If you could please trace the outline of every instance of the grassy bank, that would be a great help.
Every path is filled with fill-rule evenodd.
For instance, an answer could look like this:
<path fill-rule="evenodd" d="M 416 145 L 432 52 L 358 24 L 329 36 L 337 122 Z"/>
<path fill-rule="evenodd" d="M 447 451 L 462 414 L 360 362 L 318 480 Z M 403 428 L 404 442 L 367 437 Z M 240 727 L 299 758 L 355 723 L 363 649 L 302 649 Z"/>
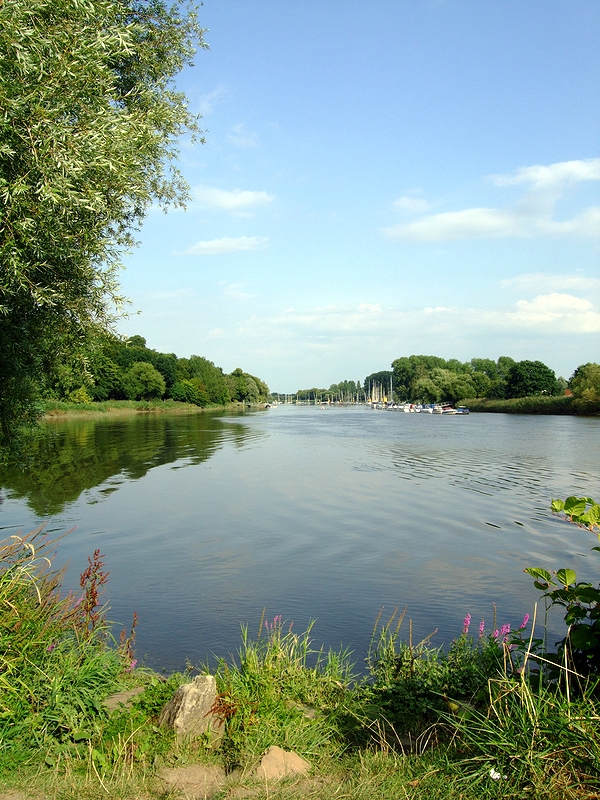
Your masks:
<path fill-rule="evenodd" d="M 68 416 L 91 416 L 116 415 L 120 414 L 127 415 L 138 413 L 197 413 L 225 409 L 236 409 L 245 407 L 240 402 L 223 406 L 210 406 L 202 407 L 192 404 L 168 399 L 166 400 L 112 400 L 100 402 L 78 403 L 69 403 L 58 401 L 46 401 L 44 405 L 44 419 L 51 419 Z"/>
<path fill-rule="evenodd" d="M 568 659 L 546 671 L 539 625 L 526 618 L 518 630 L 466 620 L 446 649 L 432 648 L 428 640 L 413 643 L 411 626 L 401 613 L 375 623 L 366 661 L 359 677 L 351 652 L 314 649 L 311 628 L 299 634 L 279 617 L 261 620 L 253 635 L 245 627 L 237 656 L 221 659 L 215 671 L 219 695 L 213 709 L 225 723 L 224 738 L 216 751 L 208 740 L 177 741 L 172 732 L 157 725 L 158 713 L 180 684 L 190 679 L 191 673 L 162 677 L 139 667 L 133 653 L 136 623 L 113 640 L 101 603 L 107 575 L 101 554 L 96 550 L 81 577 L 79 595 L 61 594 L 62 573 L 53 572 L 50 558 L 57 545 L 38 531 L 0 541 L 0 787 L 17 793 L 15 798 L 168 798 L 200 796 L 218 798 L 353 798 L 357 800 L 515 798 L 563 800 L 597 797 L 600 792 L 600 714 L 595 667 L 586 675 Z M 261 755 L 271 744 L 294 751 L 310 762 L 310 774 L 269 786 L 252 776 Z M 179 793 L 165 783 L 165 775 L 192 768 L 220 778 L 202 794 Z M 129 706 L 109 710 L 103 702 L 112 692 L 143 686 Z M 590 503 L 586 500 L 556 509 L 581 515 Z M 557 577 L 574 584 L 576 575 L 558 570 Z"/>
<path fill-rule="evenodd" d="M 600 415 L 600 403 L 579 401 L 570 396 L 533 396 L 504 400 L 498 400 L 482 398 L 464 400 L 460 403 L 467 406 L 473 412 L 510 413 L 519 414 L 583 415 Z"/>

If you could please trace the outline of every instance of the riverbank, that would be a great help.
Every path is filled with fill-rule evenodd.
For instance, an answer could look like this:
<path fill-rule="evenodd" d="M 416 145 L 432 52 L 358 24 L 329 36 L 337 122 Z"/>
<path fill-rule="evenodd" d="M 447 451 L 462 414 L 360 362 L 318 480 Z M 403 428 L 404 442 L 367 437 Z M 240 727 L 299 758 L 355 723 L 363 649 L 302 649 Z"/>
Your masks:
<path fill-rule="evenodd" d="M 136 624 L 112 640 L 101 598 L 108 574 L 98 549 L 80 579 L 81 597 L 60 594 L 63 573 L 52 573 L 47 558 L 57 547 L 39 531 L 0 541 L 0 683 L 0 793 L 1 800 L 95 800 L 106 795 L 124 800 L 208 799 L 303 800 L 342 797 L 358 800 L 494 800 L 498 799 L 579 800 L 598 796 L 600 785 L 600 706 L 593 685 L 573 679 L 567 687 L 548 676 L 540 681 L 536 623 L 527 616 L 518 630 L 486 628 L 466 617 L 461 631 L 445 649 L 431 647 L 429 639 L 413 642 L 412 625 L 397 613 L 376 620 L 365 660 L 367 673 L 360 677 L 350 652 L 318 649 L 312 645 L 312 625 L 299 634 L 279 617 L 260 620 L 253 636 L 245 626 L 237 655 L 219 659 L 213 671 L 217 689 L 209 714 L 221 723 L 221 739 L 202 734 L 187 740 L 161 721 L 161 711 L 181 686 L 207 670 L 201 667 L 166 677 L 139 666 L 134 656 Z M 300 771 L 269 780 L 257 770 L 265 753 L 274 747 L 299 756 Z"/>
<path fill-rule="evenodd" d="M 565 415 L 595 416 L 600 415 L 600 403 L 588 402 L 577 400 L 571 396 L 541 396 L 537 396 L 509 399 L 492 399 L 482 398 L 462 400 L 461 404 L 467 406 L 471 412 L 478 412 L 524 414 Z"/>
<path fill-rule="evenodd" d="M 85 417 L 89 418 L 106 416 L 129 415 L 141 413 L 164 413 L 193 414 L 224 410 L 241 410 L 250 406 L 238 402 L 225 405 L 218 405 L 201 407 L 193 404 L 168 399 L 166 400 L 112 400 L 100 402 L 80 403 L 69 403 L 57 401 L 46 401 L 43 420 L 54 420 L 67 417 Z"/>

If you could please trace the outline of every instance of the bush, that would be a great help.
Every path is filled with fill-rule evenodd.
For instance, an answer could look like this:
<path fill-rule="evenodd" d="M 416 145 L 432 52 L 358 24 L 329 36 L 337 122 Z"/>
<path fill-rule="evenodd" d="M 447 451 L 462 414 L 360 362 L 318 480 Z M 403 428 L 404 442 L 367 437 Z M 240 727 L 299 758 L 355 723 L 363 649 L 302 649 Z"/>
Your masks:
<path fill-rule="evenodd" d="M 123 383 L 126 394 L 129 400 L 152 399 L 156 399 L 162 397 L 165 392 L 166 386 L 165 382 L 161 374 L 150 363 L 141 361 L 134 363 L 125 375 Z"/>

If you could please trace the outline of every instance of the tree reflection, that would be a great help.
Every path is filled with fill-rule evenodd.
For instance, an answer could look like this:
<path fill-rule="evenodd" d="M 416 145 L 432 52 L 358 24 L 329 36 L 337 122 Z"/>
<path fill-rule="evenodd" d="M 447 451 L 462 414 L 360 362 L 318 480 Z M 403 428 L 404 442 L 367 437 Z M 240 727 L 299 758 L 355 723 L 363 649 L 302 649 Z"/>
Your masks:
<path fill-rule="evenodd" d="M 113 479 L 100 493 L 106 495 L 117 489 L 122 480 L 137 480 L 144 477 L 152 468 L 168 463 L 178 462 L 178 467 L 201 463 L 207 460 L 228 441 L 240 448 L 247 439 L 262 434 L 243 424 L 229 422 L 219 415 L 207 413 L 186 415 L 140 414 L 117 418 L 74 419 L 49 422 L 30 444 L 20 466 L 0 468 L 0 483 L 10 496 L 24 498 L 31 509 L 40 517 L 60 513 L 66 504 L 77 500 L 82 493 Z"/>

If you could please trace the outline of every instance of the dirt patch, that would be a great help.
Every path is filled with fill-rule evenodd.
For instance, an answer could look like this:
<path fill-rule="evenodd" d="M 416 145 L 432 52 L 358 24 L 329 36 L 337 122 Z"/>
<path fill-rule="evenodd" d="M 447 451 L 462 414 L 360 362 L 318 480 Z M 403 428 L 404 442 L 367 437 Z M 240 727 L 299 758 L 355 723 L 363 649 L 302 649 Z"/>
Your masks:
<path fill-rule="evenodd" d="M 185 800 L 209 800 L 217 794 L 224 786 L 226 779 L 224 770 L 218 766 L 210 765 L 195 764 L 189 766 L 166 769 L 161 770 L 159 777 L 167 790 L 174 790 L 180 793 Z"/>

